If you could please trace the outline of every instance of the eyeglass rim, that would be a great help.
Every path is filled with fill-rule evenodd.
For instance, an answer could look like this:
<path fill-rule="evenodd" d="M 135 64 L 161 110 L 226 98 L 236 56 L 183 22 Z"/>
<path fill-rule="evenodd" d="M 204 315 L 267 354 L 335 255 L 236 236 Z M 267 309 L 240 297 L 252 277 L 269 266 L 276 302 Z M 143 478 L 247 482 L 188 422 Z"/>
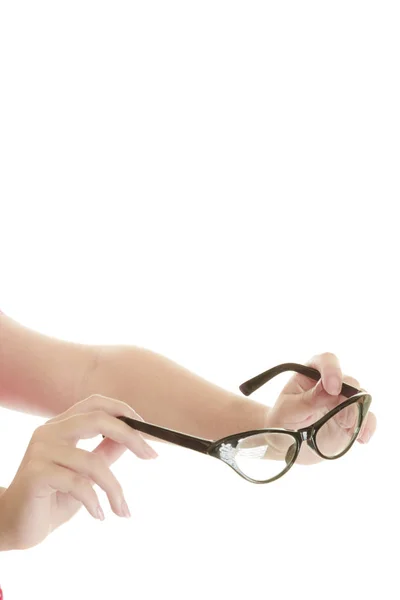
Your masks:
<path fill-rule="evenodd" d="M 335 460 L 342 457 L 350 450 L 357 438 L 372 399 L 371 395 L 366 392 L 361 391 L 332 409 L 317 421 L 306 427 L 298 430 L 293 430 L 282 428 L 272 427 L 231 434 L 214 442 L 208 449 L 206 453 L 224 462 L 245 479 L 254 483 L 269 483 L 278 479 L 288 472 L 296 461 L 300 451 L 303 442 L 305 441 L 312 450 L 320 457 L 326 460 Z M 277 433 L 290 435 L 296 440 L 296 449 L 290 463 L 279 474 L 272 478 L 264 480 L 256 480 L 246 475 L 237 464 L 236 460 L 234 460 L 234 465 L 220 456 L 219 451 L 222 445 L 257 435 L 264 433 Z M 359 420 L 355 434 L 353 439 L 343 452 L 332 457 L 324 455 L 318 447 L 316 440 L 316 436 L 321 427 L 336 414 L 345 408 L 355 403 L 360 404 L 362 409 L 359 413 Z"/>
<path fill-rule="evenodd" d="M 214 448 L 228 438 L 241 437 L 250 432 L 241 432 L 216 440 L 210 440 L 146 422 L 123 416 L 116 417 L 131 427 L 159 439 L 206 454 L 216 456 L 210 453 L 210 449 Z M 279 478 L 289 470 L 296 460 L 303 440 L 301 433 L 331 418 L 336 411 L 342 409 L 346 404 L 364 399 L 362 422 L 367 413 L 373 397 L 366 392 L 343 382 L 340 394 L 349 398 L 330 411 L 321 419 L 307 427 L 297 431 L 280 428 L 267 428 L 295 435 L 298 441 L 295 454 L 292 461 L 282 473 L 276 477 L 265 481 L 254 480 L 237 471 L 239 475 L 255 483 L 266 483 Z M 284 363 L 274 367 L 247 381 L 239 386 L 240 391 L 247 396 L 277 375 L 289 371 L 297 372 L 317 381 L 321 378 L 320 372 L 312 367 L 296 363 Z M 317 450 L 315 450 L 320 457 L 330 459 L 326 457 Z M 252 430 L 259 433 L 265 430 Z M 342 454 L 332 458 L 340 458 Z M 345 453 L 351 448 L 351 444 Z"/>
<path fill-rule="evenodd" d="M 263 484 L 272 482 L 278 479 L 288 472 L 295 462 L 299 454 L 302 442 L 301 435 L 299 431 L 273 427 L 249 431 L 236 434 L 232 434 L 214 442 L 206 453 L 222 461 L 230 467 L 243 478 L 252 483 L 259 484 Z M 239 441 L 247 437 L 251 437 L 255 435 L 259 435 L 265 433 L 277 433 L 291 436 L 295 441 L 297 447 L 290 463 L 287 464 L 286 468 L 274 477 L 266 480 L 257 480 L 250 477 L 241 470 L 235 458 L 231 462 L 225 459 L 220 455 L 219 450 L 224 443 L 229 443 L 229 441 Z"/>
<path fill-rule="evenodd" d="M 368 411 L 372 398 L 367 392 L 362 392 L 342 403 L 330 411 L 319 420 L 310 426 L 299 431 L 301 432 L 306 431 L 309 435 L 307 441 L 310 448 L 315 451 L 317 455 L 326 460 L 335 460 L 345 455 L 351 448 L 355 442 L 358 436 Z M 317 437 L 318 433 L 322 426 L 339 412 L 352 404 L 359 404 L 359 414 L 357 426 L 350 444 L 340 453 L 334 456 L 328 456 L 323 453 L 318 446 Z"/>
<path fill-rule="evenodd" d="M 301 442 L 304 441 L 302 433 L 305 432 L 310 432 L 319 430 L 327 421 L 344 408 L 354 403 L 362 401 L 363 405 L 369 400 L 372 401 L 371 395 L 366 392 L 361 392 L 341 403 L 326 413 L 323 417 L 306 427 L 297 430 L 275 427 L 271 427 L 253 430 L 249 430 L 228 435 L 213 442 L 211 444 L 207 451 L 208 454 L 214 451 L 215 447 L 219 446 L 232 440 L 236 440 L 255 435 L 265 433 L 285 433 L 293 436 Z"/>

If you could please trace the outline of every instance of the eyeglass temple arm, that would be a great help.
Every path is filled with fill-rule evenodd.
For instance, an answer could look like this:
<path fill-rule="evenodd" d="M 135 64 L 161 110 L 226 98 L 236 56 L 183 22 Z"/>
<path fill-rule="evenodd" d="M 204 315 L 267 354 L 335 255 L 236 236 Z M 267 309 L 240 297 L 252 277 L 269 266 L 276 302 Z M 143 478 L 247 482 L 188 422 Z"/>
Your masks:
<path fill-rule="evenodd" d="M 213 443 L 213 441 L 196 437 L 169 429 L 165 428 L 124 416 L 116 417 L 134 429 L 153 436 L 171 443 L 185 447 L 205 454 L 209 448 Z"/>
<path fill-rule="evenodd" d="M 299 373 L 317 381 L 321 378 L 321 374 L 317 369 L 296 363 L 285 363 L 276 366 L 250 379 L 239 386 L 240 391 L 245 395 L 248 396 L 276 376 L 284 372 L 291 371 Z M 348 398 L 360 392 L 361 390 L 343 382 L 340 394 Z"/>

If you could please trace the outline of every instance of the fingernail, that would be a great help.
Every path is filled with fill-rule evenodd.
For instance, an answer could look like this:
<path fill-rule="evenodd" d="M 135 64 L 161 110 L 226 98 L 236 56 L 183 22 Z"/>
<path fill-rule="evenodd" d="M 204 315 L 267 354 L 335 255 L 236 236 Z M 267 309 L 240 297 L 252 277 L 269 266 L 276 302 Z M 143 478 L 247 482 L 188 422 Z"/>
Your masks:
<path fill-rule="evenodd" d="M 121 504 L 121 511 L 124 517 L 129 518 L 131 517 L 131 515 L 127 504 L 125 500 L 123 500 Z"/>
<path fill-rule="evenodd" d="M 105 518 L 104 513 L 101 507 L 102 506 L 98 506 L 96 512 L 98 517 L 102 522 Z"/>
<path fill-rule="evenodd" d="M 335 376 L 332 376 L 328 378 L 327 383 L 327 391 L 332 395 L 339 395 L 339 394 L 341 390 L 341 382 L 339 378 Z"/>
<path fill-rule="evenodd" d="M 152 458 L 157 458 L 158 456 L 157 452 L 153 449 L 150 445 L 146 444 L 145 449 L 147 455 Z"/>
<path fill-rule="evenodd" d="M 368 430 L 366 430 L 363 436 L 363 439 L 364 443 L 368 443 L 371 437 L 371 432 Z"/>

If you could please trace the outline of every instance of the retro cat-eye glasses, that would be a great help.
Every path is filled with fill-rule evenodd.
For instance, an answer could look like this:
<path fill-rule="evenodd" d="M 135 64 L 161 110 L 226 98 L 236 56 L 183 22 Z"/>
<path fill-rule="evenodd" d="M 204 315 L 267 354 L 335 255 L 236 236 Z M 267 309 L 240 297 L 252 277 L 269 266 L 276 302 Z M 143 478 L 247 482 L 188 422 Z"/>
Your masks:
<path fill-rule="evenodd" d="M 193 436 L 149 423 L 122 416 L 118 418 L 137 430 L 162 440 L 194 450 L 222 460 L 237 472 L 240 476 L 253 483 L 269 483 L 281 477 L 288 472 L 295 462 L 304 441 L 321 458 L 330 460 L 339 458 L 348 452 L 356 440 L 369 409 L 372 399 L 369 394 L 343 382 L 341 393 L 347 399 L 328 412 L 318 420 L 310 425 L 298 430 L 278 428 L 268 428 L 237 433 L 217 440 L 210 440 Z M 321 378 L 319 371 L 314 368 L 295 363 L 285 363 L 263 372 L 240 385 L 239 389 L 244 395 L 248 396 L 280 373 L 293 371 L 317 381 Z M 342 428 L 337 426 L 338 419 L 347 425 Z M 331 435 L 334 427 L 335 434 Z"/>

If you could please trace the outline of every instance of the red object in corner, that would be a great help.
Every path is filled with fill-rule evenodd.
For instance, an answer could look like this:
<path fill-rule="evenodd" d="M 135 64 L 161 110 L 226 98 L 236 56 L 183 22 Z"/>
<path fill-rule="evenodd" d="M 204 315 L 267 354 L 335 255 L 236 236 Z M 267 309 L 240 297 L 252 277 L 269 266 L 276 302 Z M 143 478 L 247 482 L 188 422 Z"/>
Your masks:
<path fill-rule="evenodd" d="M 1 587 L 0 588 L 0 600 L 3 600 L 3 595 Z"/>

